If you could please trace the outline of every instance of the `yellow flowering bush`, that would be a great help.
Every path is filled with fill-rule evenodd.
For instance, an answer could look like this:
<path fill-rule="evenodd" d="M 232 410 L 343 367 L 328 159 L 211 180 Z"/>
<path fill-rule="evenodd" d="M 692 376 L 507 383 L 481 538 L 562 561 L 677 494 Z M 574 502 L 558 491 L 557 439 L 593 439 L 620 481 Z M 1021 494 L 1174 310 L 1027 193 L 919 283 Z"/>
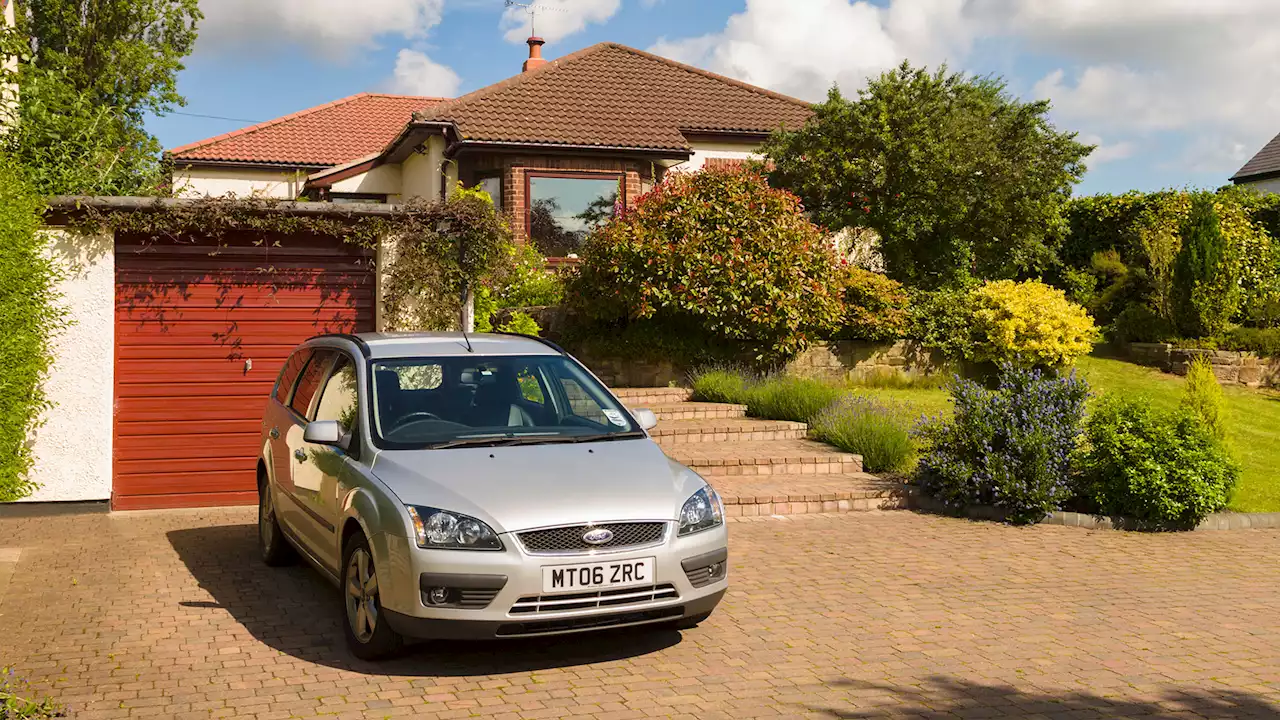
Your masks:
<path fill-rule="evenodd" d="M 972 359 L 982 362 L 1009 363 L 1020 366 L 1066 366 L 1079 356 L 1089 352 L 1099 336 L 1098 328 L 1083 307 L 1067 300 L 1063 291 L 1037 281 L 1018 282 L 1003 280 L 987 283 L 974 292 L 973 329 L 975 344 Z"/>

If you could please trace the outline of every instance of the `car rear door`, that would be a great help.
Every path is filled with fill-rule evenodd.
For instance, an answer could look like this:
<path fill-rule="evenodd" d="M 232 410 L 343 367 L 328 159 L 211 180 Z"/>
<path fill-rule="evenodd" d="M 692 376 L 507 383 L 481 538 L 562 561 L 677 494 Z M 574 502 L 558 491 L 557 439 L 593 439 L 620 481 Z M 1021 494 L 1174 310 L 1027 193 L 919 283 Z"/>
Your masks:
<path fill-rule="evenodd" d="M 280 497 L 291 494 L 292 481 L 288 458 L 289 454 L 284 436 L 291 422 L 289 405 L 299 376 L 314 352 L 309 348 L 297 349 L 286 361 L 275 384 L 272 397 L 267 403 L 263 418 L 266 452 L 265 461 L 269 466 Z M 283 515 L 284 508 L 277 502 L 277 517 L 287 524 L 287 519 Z"/>
<path fill-rule="evenodd" d="M 312 524 L 296 501 L 298 481 L 309 482 L 305 477 L 299 478 L 299 470 L 305 471 L 308 456 L 304 449 L 303 436 L 308 415 L 321 384 L 334 357 L 334 351 L 322 348 L 313 352 L 300 372 L 288 405 L 280 418 L 281 451 L 276 458 L 277 483 L 285 500 L 278 505 L 280 514 L 298 539 L 307 545 L 307 551 L 316 553 L 314 534 L 309 532 Z"/>

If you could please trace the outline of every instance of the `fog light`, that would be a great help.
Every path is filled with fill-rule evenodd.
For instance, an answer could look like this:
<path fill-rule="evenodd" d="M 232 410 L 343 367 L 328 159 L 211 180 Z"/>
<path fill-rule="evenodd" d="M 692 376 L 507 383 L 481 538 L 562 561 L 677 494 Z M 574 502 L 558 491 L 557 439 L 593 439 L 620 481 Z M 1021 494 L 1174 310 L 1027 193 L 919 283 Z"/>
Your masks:
<path fill-rule="evenodd" d="M 440 605 L 444 604 L 448 601 L 449 591 L 447 587 L 434 587 L 429 590 L 428 597 L 429 602 L 434 605 Z"/>
<path fill-rule="evenodd" d="M 718 577 L 721 573 L 722 567 L 720 563 L 716 563 L 707 567 L 708 577 Z"/>

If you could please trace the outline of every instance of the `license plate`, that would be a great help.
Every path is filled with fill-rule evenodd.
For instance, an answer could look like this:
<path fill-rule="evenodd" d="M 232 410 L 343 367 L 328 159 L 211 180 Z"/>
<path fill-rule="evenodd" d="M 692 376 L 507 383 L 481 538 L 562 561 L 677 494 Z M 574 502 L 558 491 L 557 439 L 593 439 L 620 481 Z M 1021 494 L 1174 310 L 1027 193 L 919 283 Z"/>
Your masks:
<path fill-rule="evenodd" d="M 596 590 L 637 585 L 653 585 L 655 575 L 655 557 L 570 565 L 546 566 L 542 567 L 543 577 L 543 593 L 549 593 L 571 591 Z"/>

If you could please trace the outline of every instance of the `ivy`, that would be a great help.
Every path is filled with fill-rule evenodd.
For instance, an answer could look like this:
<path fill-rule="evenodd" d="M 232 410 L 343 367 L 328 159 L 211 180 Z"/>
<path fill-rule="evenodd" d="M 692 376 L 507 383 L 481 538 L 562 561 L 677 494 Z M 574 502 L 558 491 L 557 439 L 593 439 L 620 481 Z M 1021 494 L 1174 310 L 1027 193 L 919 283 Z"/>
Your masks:
<path fill-rule="evenodd" d="M 318 209 L 313 205 L 256 197 L 211 197 L 179 201 L 156 198 L 130 208 L 113 208 L 111 204 L 83 203 L 74 208 L 71 227 L 82 234 L 124 233 L 161 240 L 178 240 L 194 236 L 210 238 L 221 247 L 223 238 L 233 234 L 259 235 L 264 243 L 303 242 L 310 237 L 329 237 L 374 250 L 388 237 L 392 250 L 384 267 L 382 302 L 387 329 L 436 330 L 456 328 L 463 291 L 507 274 L 511 256 L 511 234 L 485 193 L 459 188 L 445 201 L 414 200 L 382 214 L 369 214 L 356 206 L 332 205 Z M 259 270 L 270 274 L 274 269 L 265 266 Z"/>
<path fill-rule="evenodd" d="M 11 159 L 0 154 L 0 325 L 4 330 L 0 337 L 0 422 L 0 501 L 13 501 L 29 495 L 38 485 L 28 476 L 33 456 L 28 438 L 39 425 L 42 412 L 50 405 L 41 385 L 52 363 L 51 341 L 66 324 L 65 315 L 57 303 L 56 285 L 62 274 L 48 254 L 46 235 L 39 231 L 43 203 L 26 176 Z"/>

